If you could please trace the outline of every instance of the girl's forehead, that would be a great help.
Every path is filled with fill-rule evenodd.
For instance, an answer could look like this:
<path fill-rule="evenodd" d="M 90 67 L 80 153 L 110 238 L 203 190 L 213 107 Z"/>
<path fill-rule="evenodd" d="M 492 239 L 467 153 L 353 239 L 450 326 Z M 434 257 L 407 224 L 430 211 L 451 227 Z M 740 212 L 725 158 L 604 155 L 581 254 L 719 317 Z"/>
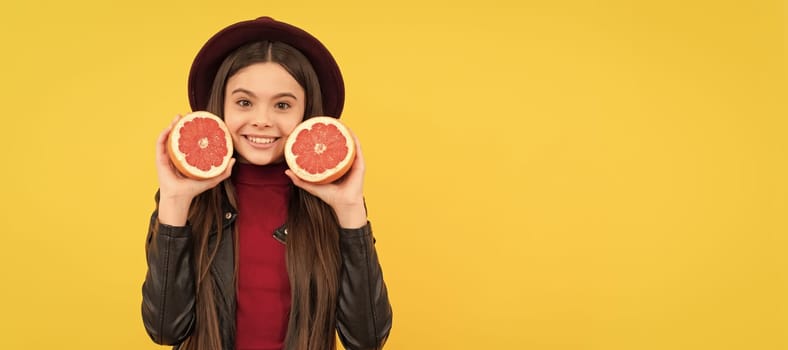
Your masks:
<path fill-rule="evenodd" d="M 231 93 L 235 89 L 240 88 L 247 90 L 253 93 L 262 93 L 287 91 L 293 93 L 304 94 L 303 88 L 287 70 L 279 64 L 268 62 L 263 63 L 256 63 L 241 69 L 228 79 L 227 87 L 227 91 Z"/>

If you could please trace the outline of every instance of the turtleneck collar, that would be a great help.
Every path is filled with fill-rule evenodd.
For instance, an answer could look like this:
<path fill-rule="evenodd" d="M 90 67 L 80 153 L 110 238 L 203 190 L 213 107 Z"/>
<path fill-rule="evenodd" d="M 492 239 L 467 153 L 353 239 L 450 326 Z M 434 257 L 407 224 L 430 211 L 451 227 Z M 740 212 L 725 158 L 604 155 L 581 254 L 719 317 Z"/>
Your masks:
<path fill-rule="evenodd" d="M 232 174 L 233 182 L 237 183 L 259 185 L 280 185 L 291 184 L 292 182 L 285 172 L 288 167 L 286 163 L 282 162 L 283 163 L 271 164 L 262 166 L 245 163 L 238 163 L 236 164 Z"/>

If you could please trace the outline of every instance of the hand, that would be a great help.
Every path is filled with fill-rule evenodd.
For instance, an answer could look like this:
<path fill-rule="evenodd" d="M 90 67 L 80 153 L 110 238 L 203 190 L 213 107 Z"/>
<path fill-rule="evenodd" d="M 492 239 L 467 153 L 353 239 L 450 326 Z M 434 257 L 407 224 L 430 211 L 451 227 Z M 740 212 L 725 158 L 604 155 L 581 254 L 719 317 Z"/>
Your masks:
<path fill-rule="evenodd" d="M 182 175 L 175 167 L 168 154 L 167 147 L 168 136 L 180 116 L 176 116 L 170 125 L 162 131 L 158 138 L 156 146 L 156 165 L 158 176 L 160 194 L 159 205 L 159 222 L 175 226 L 183 226 L 186 222 L 189 207 L 193 198 L 205 191 L 214 187 L 230 176 L 235 160 L 231 159 L 228 167 L 223 173 L 216 177 L 204 180 L 195 180 Z"/>
<path fill-rule="evenodd" d="M 303 189 L 327 203 L 335 212 L 339 221 L 340 226 L 344 228 L 358 228 L 364 226 L 367 221 L 367 214 L 364 206 L 363 189 L 363 179 L 365 171 L 365 164 L 359 140 L 351 131 L 352 137 L 354 138 L 356 147 L 356 154 L 354 162 L 348 172 L 342 177 L 332 183 L 326 184 L 315 184 L 304 181 L 299 178 L 289 169 L 284 172 L 288 175 L 295 185 Z"/>

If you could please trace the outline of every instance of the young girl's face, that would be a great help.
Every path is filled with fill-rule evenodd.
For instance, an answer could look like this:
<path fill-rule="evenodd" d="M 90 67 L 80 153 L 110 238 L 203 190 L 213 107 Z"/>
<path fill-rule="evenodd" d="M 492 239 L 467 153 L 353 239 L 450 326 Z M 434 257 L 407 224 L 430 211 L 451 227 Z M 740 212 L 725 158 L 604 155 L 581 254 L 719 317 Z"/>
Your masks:
<path fill-rule="evenodd" d="M 305 106 L 305 92 L 295 79 L 279 64 L 267 62 L 250 65 L 240 70 L 228 80 L 225 93 L 224 110 L 224 120 L 231 134 L 236 152 L 240 162 L 262 165 L 282 162 L 284 158 L 284 146 L 287 137 L 303 119 Z"/>

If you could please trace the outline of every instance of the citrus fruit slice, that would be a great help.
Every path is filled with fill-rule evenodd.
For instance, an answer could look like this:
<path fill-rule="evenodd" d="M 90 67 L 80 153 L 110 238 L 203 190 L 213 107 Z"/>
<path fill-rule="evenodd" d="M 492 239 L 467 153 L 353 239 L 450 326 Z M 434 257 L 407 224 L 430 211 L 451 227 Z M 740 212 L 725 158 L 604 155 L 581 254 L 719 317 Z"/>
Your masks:
<path fill-rule="evenodd" d="M 196 111 L 188 114 L 180 118 L 171 130 L 167 143 L 168 153 L 175 167 L 185 176 L 196 179 L 207 179 L 220 175 L 227 167 L 233 152 L 232 138 L 223 121 L 215 115 L 204 111 Z"/>
<path fill-rule="evenodd" d="M 347 128 L 335 118 L 321 116 L 308 119 L 299 124 L 288 137 L 285 146 L 285 155 L 286 161 L 291 170 L 300 178 L 308 182 L 323 184 L 332 182 L 343 176 L 350 168 L 355 158 L 356 149 L 354 140 Z"/>

